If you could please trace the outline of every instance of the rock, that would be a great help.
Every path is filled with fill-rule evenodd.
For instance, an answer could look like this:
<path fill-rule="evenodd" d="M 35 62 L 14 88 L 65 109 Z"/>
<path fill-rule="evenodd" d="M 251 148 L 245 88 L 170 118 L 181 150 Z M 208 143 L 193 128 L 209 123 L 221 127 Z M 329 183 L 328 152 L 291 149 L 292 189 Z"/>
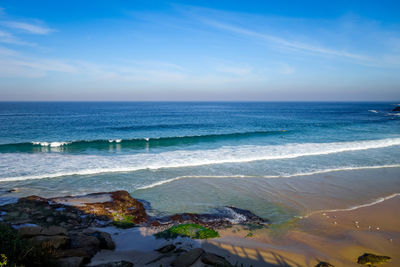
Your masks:
<path fill-rule="evenodd" d="M 14 193 L 19 191 L 18 188 L 13 188 L 6 191 L 9 193 Z"/>
<path fill-rule="evenodd" d="M 373 254 L 368 253 L 364 253 L 363 255 L 358 258 L 357 263 L 360 264 L 364 265 L 368 265 L 372 266 L 376 264 L 382 264 L 388 262 L 392 258 L 388 256 L 381 256 Z"/>
<path fill-rule="evenodd" d="M 92 267 L 133 267 L 134 265 L 133 263 L 125 261 L 120 261 L 116 262 L 112 262 L 103 264 L 96 265 Z"/>
<path fill-rule="evenodd" d="M 31 238 L 32 242 L 38 244 L 43 247 L 50 247 L 56 249 L 58 249 L 64 247 L 69 242 L 69 238 L 65 236 L 57 236 L 59 235 L 53 236 L 44 236 L 41 235 Z"/>
<path fill-rule="evenodd" d="M 204 252 L 204 250 L 200 248 L 196 248 L 184 253 L 183 253 L 176 258 L 172 263 L 171 265 L 174 267 L 186 267 L 192 265 Z"/>
<path fill-rule="evenodd" d="M 396 107 L 391 111 L 400 112 L 400 106 L 398 106 Z"/>
<path fill-rule="evenodd" d="M 228 267 L 232 266 L 224 257 L 211 253 L 206 253 L 202 256 L 201 260 L 203 263 L 217 267 Z"/>
<path fill-rule="evenodd" d="M 71 248 L 99 248 L 100 246 L 100 242 L 97 237 L 83 234 L 78 234 L 71 237 Z"/>
<path fill-rule="evenodd" d="M 89 260 L 91 258 L 92 254 L 88 251 L 84 249 L 80 248 L 76 248 L 72 249 L 63 249 L 56 252 L 55 255 L 56 258 L 75 257 L 81 257 L 85 260 Z"/>
<path fill-rule="evenodd" d="M 330 264 L 331 263 L 320 261 L 322 262 L 320 262 L 314 267 L 334 267 L 334 265 Z"/>
<path fill-rule="evenodd" d="M 159 225 L 172 224 L 176 223 L 183 224 L 189 224 L 187 223 L 197 224 L 211 228 L 215 229 L 218 228 L 224 228 L 236 224 L 253 224 L 258 225 L 262 227 L 266 227 L 268 225 L 269 221 L 254 214 L 250 211 L 233 207 L 221 207 L 223 208 L 216 209 L 216 213 L 206 214 L 186 213 L 176 214 L 169 216 L 162 217 L 158 218 L 152 218 L 151 226 L 156 227 Z"/>
<path fill-rule="evenodd" d="M 44 228 L 41 233 L 43 235 L 49 236 L 60 235 L 67 235 L 67 230 L 65 228 L 57 226 L 51 226 L 47 228 Z"/>
<path fill-rule="evenodd" d="M 173 251 L 176 247 L 176 246 L 172 244 L 167 244 L 169 245 L 166 245 L 155 250 L 161 253 L 167 253 Z"/>
<path fill-rule="evenodd" d="M 53 223 L 54 219 L 53 217 L 47 217 L 46 220 L 47 223 Z"/>
<path fill-rule="evenodd" d="M 115 249 L 115 245 L 112 239 L 110 234 L 105 232 L 95 232 L 93 235 L 98 238 L 98 239 L 100 242 L 100 247 L 101 249 L 105 249 L 114 250 Z"/>
<path fill-rule="evenodd" d="M 179 254 L 181 253 L 186 252 L 187 252 L 187 250 L 180 248 L 177 249 L 173 252 Z"/>
<path fill-rule="evenodd" d="M 25 238 L 27 237 L 31 237 L 40 235 L 43 229 L 42 227 L 38 226 L 25 226 L 27 227 L 23 227 L 19 228 L 18 233 L 20 236 Z"/>
<path fill-rule="evenodd" d="M 120 191 L 96 193 L 84 195 L 85 196 L 74 196 L 50 199 L 50 201 L 57 203 L 68 203 L 68 205 L 75 207 L 85 214 L 92 214 L 103 219 L 111 219 L 115 221 L 128 221 L 133 224 L 139 224 L 147 221 L 148 217 L 146 212 L 142 203 L 131 197 L 127 191 L 121 190 Z M 74 224 L 72 219 L 69 223 Z M 74 217 L 75 221 L 80 219 Z"/>
<path fill-rule="evenodd" d="M 81 257 L 68 257 L 66 258 L 62 258 L 57 260 L 56 262 L 56 266 L 63 267 L 78 267 L 83 265 L 83 260 L 85 260 Z"/>

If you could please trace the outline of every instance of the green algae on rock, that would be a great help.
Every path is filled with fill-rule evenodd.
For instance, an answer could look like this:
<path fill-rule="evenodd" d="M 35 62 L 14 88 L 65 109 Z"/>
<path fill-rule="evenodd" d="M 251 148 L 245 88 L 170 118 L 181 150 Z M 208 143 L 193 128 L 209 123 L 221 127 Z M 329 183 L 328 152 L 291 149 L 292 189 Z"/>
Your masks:
<path fill-rule="evenodd" d="M 378 264 L 382 264 L 387 262 L 391 260 L 391 257 L 387 256 L 382 256 L 369 253 L 364 253 L 363 255 L 358 258 L 357 263 L 360 264 L 370 266 L 374 266 Z"/>
<path fill-rule="evenodd" d="M 203 239 L 214 238 L 219 237 L 219 233 L 211 229 L 195 224 L 181 224 L 179 225 L 175 225 L 168 229 L 163 231 L 156 234 L 154 235 L 158 238 L 171 239 L 175 238 L 179 236 L 189 237 L 195 239 Z"/>

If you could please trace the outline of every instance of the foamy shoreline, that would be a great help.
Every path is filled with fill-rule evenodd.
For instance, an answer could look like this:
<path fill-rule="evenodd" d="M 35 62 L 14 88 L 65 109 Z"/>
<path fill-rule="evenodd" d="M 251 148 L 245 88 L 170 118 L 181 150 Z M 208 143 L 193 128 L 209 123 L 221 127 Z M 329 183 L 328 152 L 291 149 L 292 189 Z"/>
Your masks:
<path fill-rule="evenodd" d="M 400 203 L 400 196 L 396 195 L 367 205 L 363 205 L 351 210 L 332 211 L 326 212 L 321 211 L 298 221 L 289 229 L 278 234 L 273 228 L 256 230 L 251 231 L 251 237 L 246 227 L 236 226 L 220 231 L 221 238 L 199 241 L 187 239 L 164 241 L 154 239 L 151 235 L 151 230 L 143 228 L 132 230 L 120 230 L 117 235 L 112 235 L 116 243 L 116 252 L 105 251 L 99 252 L 93 259 L 91 265 L 103 263 L 108 261 L 125 260 L 133 262 L 136 266 L 140 266 L 157 255 L 153 250 L 163 245 L 181 242 L 183 247 L 189 248 L 200 247 L 207 252 L 215 253 L 224 257 L 232 263 L 244 264 L 244 266 L 274 266 L 282 264 L 289 266 L 314 266 L 321 261 L 325 261 L 337 266 L 359 266 L 356 259 L 365 252 L 391 256 L 392 260 L 383 266 L 398 266 L 400 261 L 397 256 L 400 249 L 400 215 L 391 218 L 386 210 L 396 208 Z M 168 265 L 172 259 L 165 258 L 154 264 L 153 266 Z M 134 239 L 144 243 L 143 248 L 129 241 Z M 375 229 L 365 229 L 368 223 L 373 225 Z M 200 261 L 191 266 L 202 266 Z M 110 233 L 115 233 L 115 229 L 109 229 Z M 381 217 L 376 220 L 376 216 Z"/>

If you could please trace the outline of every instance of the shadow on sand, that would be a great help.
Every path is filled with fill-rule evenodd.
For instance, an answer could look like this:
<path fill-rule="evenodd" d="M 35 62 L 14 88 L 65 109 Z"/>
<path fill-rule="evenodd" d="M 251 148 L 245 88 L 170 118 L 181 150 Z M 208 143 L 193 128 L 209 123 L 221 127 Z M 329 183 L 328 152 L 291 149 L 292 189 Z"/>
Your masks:
<path fill-rule="evenodd" d="M 219 255 L 223 256 L 231 263 L 239 267 L 243 266 L 246 267 L 251 266 L 255 267 L 257 266 L 274 267 L 278 266 L 283 267 L 301 267 L 305 265 L 299 264 L 292 259 L 284 255 L 278 253 L 274 251 L 270 251 L 254 248 L 250 248 L 238 245 L 235 245 L 217 242 L 208 242 L 203 245 L 205 252 L 212 251 Z M 309 264 L 306 266 L 314 266 Z"/>

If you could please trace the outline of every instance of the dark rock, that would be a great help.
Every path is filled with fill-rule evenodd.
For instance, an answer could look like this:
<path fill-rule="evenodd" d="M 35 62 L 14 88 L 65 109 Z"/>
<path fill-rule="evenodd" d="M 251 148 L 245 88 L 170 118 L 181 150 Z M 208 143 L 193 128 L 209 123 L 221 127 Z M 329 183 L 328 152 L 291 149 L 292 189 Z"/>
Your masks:
<path fill-rule="evenodd" d="M 400 106 L 397 106 L 391 111 L 400 112 Z"/>
<path fill-rule="evenodd" d="M 206 253 L 202 256 L 201 260 L 203 263 L 211 265 L 217 267 L 229 267 L 233 266 L 223 257 L 212 253 Z"/>
<path fill-rule="evenodd" d="M 6 191 L 9 193 L 12 193 L 20 191 L 16 188 L 13 188 Z"/>
<path fill-rule="evenodd" d="M 76 248 L 70 249 L 72 248 L 66 248 L 68 249 L 59 250 L 55 253 L 55 257 L 57 258 L 74 257 L 81 257 L 87 260 L 91 258 L 91 256 L 92 256 L 90 252 L 81 248 Z"/>
<path fill-rule="evenodd" d="M 38 226 L 26 226 L 28 227 L 23 227 L 19 228 L 18 233 L 21 237 L 25 238 L 27 237 L 31 237 L 40 235 L 43 229 L 42 227 Z"/>
<path fill-rule="evenodd" d="M 169 245 L 166 245 L 157 249 L 156 251 L 157 251 L 161 253 L 167 253 L 173 251 L 176 247 L 176 246 L 172 244 L 167 244 Z"/>
<path fill-rule="evenodd" d="M 331 263 L 320 261 L 322 262 L 320 262 L 314 267 L 334 267 L 334 265 L 330 264 Z"/>
<path fill-rule="evenodd" d="M 186 267 L 191 265 L 195 262 L 196 262 L 199 257 L 204 253 L 204 250 L 200 248 L 196 248 L 184 253 L 183 253 L 176 258 L 172 263 L 171 265 L 174 267 Z"/>
<path fill-rule="evenodd" d="M 187 252 L 187 250 L 180 248 L 177 249 L 173 252 L 179 254 L 181 253 L 186 252 Z"/>
<path fill-rule="evenodd" d="M 66 246 L 69 242 L 69 238 L 65 236 L 44 236 L 40 235 L 32 238 L 31 237 L 31 241 L 35 244 L 37 244 L 42 247 L 48 248 L 50 247 L 54 249 L 58 249 Z"/>
<path fill-rule="evenodd" d="M 192 223 L 201 225 L 206 227 L 215 228 L 223 228 L 228 227 L 235 224 L 255 224 L 259 225 L 263 227 L 267 225 L 269 221 L 258 216 L 247 210 L 237 208 L 233 207 L 225 207 L 217 209 L 216 208 L 216 212 L 212 214 L 199 214 L 189 213 L 175 214 L 175 215 L 158 218 L 152 218 L 151 226 L 175 224 L 177 223 L 182 224 Z"/>
<path fill-rule="evenodd" d="M 71 236 L 71 248 L 99 248 L 100 246 L 100 242 L 97 237 L 83 234 L 78 234 Z"/>
<path fill-rule="evenodd" d="M 97 219 L 106 220 L 129 222 L 133 224 L 140 224 L 147 221 L 148 217 L 146 212 L 142 203 L 131 197 L 127 191 L 122 190 L 106 193 L 106 192 L 90 194 L 83 196 L 74 196 L 59 198 L 53 198 L 49 200 L 56 203 L 62 203 L 69 202 L 73 205 L 74 201 L 78 199 L 82 199 L 84 205 L 75 205 L 74 208 L 81 211 L 82 213 L 95 215 Z M 111 198 L 111 201 L 99 202 L 94 203 L 90 201 L 84 202 L 86 198 L 87 200 L 99 198 L 103 195 Z M 82 219 L 68 214 L 71 221 L 67 221 L 71 224 L 77 224 L 73 221 L 79 221 Z"/>
<path fill-rule="evenodd" d="M 58 235 L 67 235 L 67 230 L 65 228 L 57 226 L 51 226 L 47 228 L 42 229 L 41 235 L 51 236 Z"/>
<path fill-rule="evenodd" d="M 112 239 L 110 234 L 109 233 L 96 231 L 96 232 L 92 234 L 96 237 L 97 237 L 100 242 L 100 248 L 103 249 L 113 250 L 115 249 L 115 245 Z"/>
<path fill-rule="evenodd" d="M 116 262 L 112 262 L 103 264 L 96 265 L 92 267 L 133 267 L 134 265 L 133 263 L 125 261 L 120 261 Z"/>
<path fill-rule="evenodd" d="M 391 260 L 391 257 L 387 256 L 381 256 L 373 254 L 367 253 L 364 254 L 358 258 L 357 263 L 360 264 L 364 265 L 368 265 L 372 266 L 376 264 L 382 264 L 387 262 Z"/>
<path fill-rule="evenodd" d="M 56 260 L 56 266 L 63 267 L 77 267 L 82 266 L 84 259 L 81 257 L 69 257 L 67 258 L 63 258 Z"/>

